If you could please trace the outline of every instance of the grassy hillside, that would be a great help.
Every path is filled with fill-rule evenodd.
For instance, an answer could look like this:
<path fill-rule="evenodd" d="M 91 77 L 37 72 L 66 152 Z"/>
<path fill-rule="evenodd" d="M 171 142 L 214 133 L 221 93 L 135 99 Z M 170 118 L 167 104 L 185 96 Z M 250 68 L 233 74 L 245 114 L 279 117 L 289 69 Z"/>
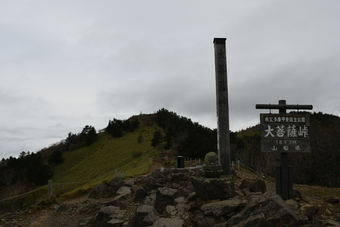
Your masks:
<path fill-rule="evenodd" d="M 162 152 L 152 147 L 150 142 L 154 133 L 156 125 L 148 125 L 142 122 L 139 128 L 133 132 L 127 133 L 121 138 L 114 138 L 110 135 L 104 132 L 98 134 L 98 140 L 92 145 L 64 153 L 64 163 L 54 167 L 54 175 L 52 180 L 53 184 L 53 193 L 59 195 L 76 190 L 86 190 L 95 186 L 104 181 L 111 181 L 115 176 L 115 170 L 125 173 L 127 177 L 136 176 L 147 173 L 152 162 L 147 158 L 153 156 L 158 155 Z M 138 138 L 141 134 L 143 138 L 142 142 L 138 142 Z M 58 185 L 59 183 L 71 183 L 73 184 Z M 143 153 L 139 156 L 135 157 L 137 153 Z M 95 179 L 97 180 L 87 181 L 91 179 Z M 82 182 L 80 183 L 73 183 L 71 182 Z"/>

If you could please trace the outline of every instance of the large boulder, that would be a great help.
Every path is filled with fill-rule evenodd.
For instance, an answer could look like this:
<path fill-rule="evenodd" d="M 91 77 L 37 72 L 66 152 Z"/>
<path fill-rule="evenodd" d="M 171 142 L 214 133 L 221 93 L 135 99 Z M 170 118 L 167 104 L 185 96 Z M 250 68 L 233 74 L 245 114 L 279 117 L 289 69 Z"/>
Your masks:
<path fill-rule="evenodd" d="M 313 221 L 313 216 L 317 213 L 320 208 L 321 207 L 317 205 L 307 204 L 302 206 L 301 205 L 300 209 L 308 218 L 309 221 Z"/>
<path fill-rule="evenodd" d="M 150 193 L 150 195 L 146 196 L 143 204 L 146 205 L 154 206 L 155 205 L 156 197 L 156 190 L 152 190 Z"/>
<path fill-rule="evenodd" d="M 159 219 L 153 223 L 152 227 L 182 227 L 184 223 L 183 220 L 182 220 L 178 218 L 161 218 Z"/>
<path fill-rule="evenodd" d="M 155 178 L 155 179 L 160 178 L 162 178 L 167 176 L 172 172 L 169 169 L 165 168 L 161 167 L 163 168 L 158 169 L 151 173 L 151 176 Z"/>
<path fill-rule="evenodd" d="M 134 200 L 133 201 L 135 202 L 145 199 L 145 198 L 147 195 L 147 193 L 145 189 L 143 188 L 139 188 L 136 192 L 134 196 Z"/>
<path fill-rule="evenodd" d="M 116 192 L 116 195 L 127 195 L 131 194 L 131 190 L 130 187 L 124 186 L 120 187 Z"/>
<path fill-rule="evenodd" d="M 328 197 L 323 197 L 323 200 L 328 203 L 332 203 L 339 204 L 339 198 L 335 198 L 332 196 Z"/>
<path fill-rule="evenodd" d="M 306 220 L 300 220 L 296 214 L 285 202 L 280 196 L 276 194 L 272 191 L 269 191 L 264 194 L 252 196 L 248 201 L 248 202 L 243 210 L 232 217 L 227 221 L 226 226 L 241 227 L 250 227 L 259 226 L 274 227 L 283 226 L 297 226 L 305 224 Z"/>
<path fill-rule="evenodd" d="M 128 225 L 128 227 L 144 227 L 151 226 L 158 218 L 158 216 L 157 216 L 153 206 L 147 205 L 143 205 L 139 207 L 138 207 L 136 212 L 132 219 L 130 221 Z"/>
<path fill-rule="evenodd" d="M 156 193 L 156 199 L 155 204 L 154 206 L 157 211 L 161 213 L 164 211 L 167 205 L 173 205 L 176 197 L 178 196 L 178 191 L 179 190 L 170 188 L 164 187 L 162 188 L 158 188 L 157 192 Z"/>
<path fill-rule="evenodd" d="M 101 184 L 96 186 L 95 189 L 94 189 L 89 193 L 88 198 L 92 199 L 96 199 L 103 198 L 108 196 L 110 192 L 109 188 L 103 183 Z"/>
<path fill-rule="evenodd" d="M 233 181 L 231 176 L 222 176 L 218 178 L 193 177 L 190 178 L 190 179 L 195 191 L 197 196 L 201 197 L 202 200 L 210 200 L 219 199 L 224 200 L 232 197 L 236 194 L 235 193 L 234 181 Z"/>
<path fill-rule="evenodd" d="M 113 226 L 106 223 L 110 221 L 110 220 L 115 219 L 116 224 L 118 224 L 118 223 L 120 224 L 115 226 L 121 226 L 123 223 L 123 221 L 113 218 L 114 217 L 119 214 L 120 214 L 121 211 L 119 207 L 109 206 L 104 206 L 106 207 L 101 207 L 101 208 L 94 218 L 93 221 L 93 226 L 99 226 L 97 227 L 104 226 Z M 126 212 L 125 210 L 124 212 Z"/>
<path fill-rule="evenodd" d="M 231 216 L 241 211 L 244 207 L 246 203 L 247 202 L 236 198 L 230 198 L 230 199 L 222 201 L 214 202 L 206 204 L 201 207 L 202 212 L 203 210 L 204 215 L 217 217 L 226 216 Z"/>
<path fill-rule="evenodd" d="M 266 186 L 265 182 L 261 179 L 257 179 L 259 178 L 255 179 L 244 179 L 241 184 L 240 187 L 240 189 L 249 188 L 250 192 L 258 192 L 265 193 L 266 191 Z"/>
<path fill-rule="evenodd" d="M 110 195 L 113 196 L 115 195 L 117 190 L 124 185 L 124 180 L 120 177 L 116 177 L 116 179 L 115 177 L 111 183 L 110 191 Z"/>

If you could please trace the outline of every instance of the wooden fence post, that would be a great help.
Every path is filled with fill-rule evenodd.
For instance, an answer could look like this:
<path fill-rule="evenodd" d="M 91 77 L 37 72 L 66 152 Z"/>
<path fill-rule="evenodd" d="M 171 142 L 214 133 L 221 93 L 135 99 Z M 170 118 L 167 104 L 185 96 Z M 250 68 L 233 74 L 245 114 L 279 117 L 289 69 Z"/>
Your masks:
<path fill-rule="evenodd" d="M 52 180 L 48 180 L 49 192 L 48 196 L 51 197 L 52 195 Z"/>

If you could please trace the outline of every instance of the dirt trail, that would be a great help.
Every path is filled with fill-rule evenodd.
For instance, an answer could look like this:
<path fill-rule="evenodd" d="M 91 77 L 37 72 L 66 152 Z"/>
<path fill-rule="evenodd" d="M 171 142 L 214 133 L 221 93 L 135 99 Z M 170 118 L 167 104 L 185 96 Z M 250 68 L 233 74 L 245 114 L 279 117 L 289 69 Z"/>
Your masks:
<path fill-rule="evenodd" d="M 164 158 L 156 157 L 150 157 L 152 158 L 147 158 L 151 161 L 155 163 L 151 166 L 150 167 L 150 172 L 148 173 L 151 173 L 160 168 L 164 166 L 163 165 L 162 163 L 165 162 Z"/>

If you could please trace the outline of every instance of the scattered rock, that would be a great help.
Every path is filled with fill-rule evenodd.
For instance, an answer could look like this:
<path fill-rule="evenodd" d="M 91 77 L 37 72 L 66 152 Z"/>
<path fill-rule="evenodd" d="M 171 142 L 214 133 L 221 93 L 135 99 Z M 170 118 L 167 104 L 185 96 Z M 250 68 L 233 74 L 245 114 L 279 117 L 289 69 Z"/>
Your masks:
<path fill-rule="evenodd" d="M 245 194 L 244 195 L 248 196 L 259 195 L 263 194 L 260 192 L 250 192 L 249 188 L 245 188 L 241 191 Z"/>
<path fill-rule="evenodd" d="M 77 226 L 80 227 L 91 227 L 92 225 L 92 217 L 88 217 L 79 221 Z"/>
<path fill-rule="evenodd" d="M 143 199 L 147 196 L 147 193 L 145 189 L 143 188 L 141 188 L 137 190 L 135 194 L 134 199 L 133 201 L 136 202 Z"/>
<path fill-rule="evenodd" d="M 118 227 L 122 227 L 124 222 L 124 221 L 117 219 L 112 219 L 106 223 L 106 226 Z"/>
<path fill-rule="evenodd" d="M 227 199 L 232 197 L 236 194 L 235 193 L 234 181 L 233 181 L 231 176 L 222 176 L 218 178 L 193 177 L 190 178 L 192 184 L 195 190 L 197 196 L 201 197 L 202 200 Z"/>
<path fill-rule="evenodd" d="M 337 203 L 338 204 L 339 203 L 339 199 L 337 198 L 335 198 L 332 196 L 328 197 L 324 197 L 323 199 L 325 202 L 332 203 Z"/>
<path fill-rule="evenodd" d="M 116 177 L 116 179 L 115 177 L 111 183 L 110 191 L 110 195 L 113 196 L 115 195 L 117 190 L 124 185 L 125 182 L 124 181 L 121 177 Z"/>
<path fill-rule="evenodd" d="M 66 211 L 70 210 L 70 205 L 68 204 L 63 204 L 61 205 L 60 205 L 56 211 L 58 214 L 59 214 L 63 212 L 68 212 Z"/>
<path fill-rule="evenodd" d="M 120 187 L 116 192 L 116 195 L 127 195 L 131 194 L 131 190 L 130 187 L 124 186 Z"/>
<path fill-rule="evenodd" d="M 273 226 L 295 226 L 299 224 L 302 225 L 304 221 L 299 219 L 295 212 L 289 207 L 281 197 L 272 191 L 266 193 L 261 195 L 251 197 L 243 210 L 232 217 L 227 222 L 228 226 L 236 226 L 234 227 L 243 226 L 261 226 L 265 226 L 269 227 Z"/>
<path fill-rule="evenodd" d="M 303 212 L 307 215 L 309 221 L 313 221 L 313 217 L 320 208 L 320 206 L 310 205 L 303 205 L 305 206 L 301 206 L 300 209 Z"/>
<path fill-rule="evenodd" d="M 183 220 L 176 218 L 159 218 L 158 220 L 153 223 L 152 227 L 182 227 L 184 223 Z"/>
<path fill-rule="evenodd" d="M 297 211 L 299 208 L 299 203 L 297 202 L 293 199 L 289 199 L 289 200 L 284 201 L 288 204 L 286 205 L 288 205 L 295 211 Z"/>
<path fill-rule="evenodd" d="M 339 200 L 333 197 L 324 197 L 325 202 L 322 206 L 306 203 L 306 198 L 301 202 L 301 193 L 294 190 L 294 198 L 286 201 L 272 191 L 267 191 L 263 179 L 244 179 L 223 175 L 216 178 L 205 178 L 201 168 L 192 168 L 170 169 L 162 168 L 157 170 L 150 175 L 126 181 L 118 177 L 113 180 L 110 187 L 104 184 L 98 186 L 90 192 L 88 198 L 76 204 L 67 203 L 51 205 L 42 215 L 55 214 L 54 222 L 62 215 L 67 216 L 69 220 L 74 220 L 72 226 L 85 227 L 103 226 L 128 227 L 151 227 L 181 226 L 220 227 L 231 226 L 235 227 L 256 226 L 339 226 L 340 216 L 336 212 Z M 0 226 L 18 226 L 24 211 L 18 211 L 0 219 Z M 70 224 L 65 221 L 58 222 L 58 226 L 64 226 Z M 112 195 L 111 199 L 101 199 Z M 71 219 L 78 215 L 77 220 Z M 235 184 L 234 179 L 240 187 Z"/>
<path fill-rule="evenodd" d="M 243 180 L 241 186 L 240 184 L 240 189 L 249 188 L 250 192 L 258 192 L 265 193 L 266 191 L 266 186 L 265 182 L 261 179 L 257 179 L 259 178 L 255 179 L 245 179 Z"/>
<path fill-rule="evenodd" d="M 96 186 L 95 189 L 92 190 L 89 194 L 88 198 L 92 199 L 96 199 L 103 198 L 109 196 L 110 192 L 109 188 L 103 183 L 101 184 Z"/>
<path fill-rule="evenodd" d="M 154 206 L 147 205 L 143 205 L 139 207 L 138 208 L 135 214 L 131 220 L 128 225 L 128 227 L 144 227 L 149 226 L 153 224 L 149 219 L 145 219 L 145 217 L 149 215 L 150 213 L 154 213 L 151 215 L 155 215 L 155 211 L 153 207 Z"/>
<path fill-rule="evenodd" d="M 112 217 L 111 216 L 118 213 L 120 210 L 120 208 L 112 206 L 107 206 L 105 207 L 101 207 L 100 211 L 96 214 L 94 219 L 93 222 L 93 226 L 106 226 L 106 223 L 112 219 Z"/>
<path fill-rule="evenodd" d="M 227 200 L 217 202 L 209 203 L 202 206 L 201 209 L 203 211 L 204 215 L 215 216 L 217 217 L 222 216 L 227 216 L 231 214 L 235 214 L 242 210 L 246 203 L 245 201 L 242 201 L 236 198 L 232 198 Z"/>
<path fill-rule="evenodd" d="M 232 176 L 237 177 L 237 174 L 235 170 L 233 168 L 231 171 L 231 175 L 234 175 Z"/>
<path fill-rule="evenodd" d="M 300 191 L 296 190 L 293 190 L 293 199 L 298 201 L 302 200 L 302 196 Z"/>
<path fill-rule="evenodd" d="M 174 199 L 176 198 L 178 190 L 165 187 L 161 188 L 159 188 L 156 194 L 156 196 L 155 207 L 158 212 L 162 213 L 167 205 L 173 205 L 174 203 Z"/>
<path fill-rule="evenodd" d="M 152 193 L 151 194 L 145 198 L 144 203 L 144 205 L 149 205 L 154 206 L 156 199 L 156 191 L 154 190 L 150 192 Z"/>

